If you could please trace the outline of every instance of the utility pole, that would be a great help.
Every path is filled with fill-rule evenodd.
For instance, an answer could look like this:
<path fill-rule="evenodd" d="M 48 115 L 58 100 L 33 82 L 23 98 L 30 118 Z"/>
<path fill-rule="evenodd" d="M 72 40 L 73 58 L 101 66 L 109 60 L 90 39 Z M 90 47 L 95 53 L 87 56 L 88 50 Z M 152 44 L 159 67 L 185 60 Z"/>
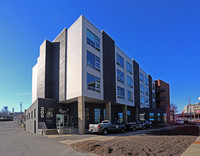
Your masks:
<path fill-rule="evenodd" d="M 191 98 L 189 98 L 190 111 L 190 123 L 192 121 L 191 108 Z"/>

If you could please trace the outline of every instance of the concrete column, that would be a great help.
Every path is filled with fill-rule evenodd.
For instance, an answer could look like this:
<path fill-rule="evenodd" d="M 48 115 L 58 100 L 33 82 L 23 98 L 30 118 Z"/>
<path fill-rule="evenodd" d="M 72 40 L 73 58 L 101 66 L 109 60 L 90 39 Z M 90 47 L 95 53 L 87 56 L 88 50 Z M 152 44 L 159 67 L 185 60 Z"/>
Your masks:
<path fill-rule="evenodd" d="M 124 105 L 123 108 L 123 121 L 126 125 L 127 121 L 127 105 Z"/>
<path fill-rule="evenodd" d="M 79 134 L 84 134 L 85 132 L 85 97 L 84 96 L 80 96 L 79 98 L 78 96 L 78 130 Z"/>
<path fill-rule="evenodd" d="M 107 120 L 111 120 L 111 102 L 106 102 L 105 106 L 106 114 L 106 118 Z"/>

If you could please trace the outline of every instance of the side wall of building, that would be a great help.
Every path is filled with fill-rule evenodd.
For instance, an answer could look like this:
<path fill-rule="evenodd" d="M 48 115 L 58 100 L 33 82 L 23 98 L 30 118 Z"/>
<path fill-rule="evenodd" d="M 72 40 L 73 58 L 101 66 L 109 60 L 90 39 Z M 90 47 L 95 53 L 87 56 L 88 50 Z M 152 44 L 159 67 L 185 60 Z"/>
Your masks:
<path fill-rule="evenodd" d="M 32 133 L 37 133 L 37 134 L 39 133 L 38 128 L 38 100 L 36 100 L 29 108 L 26 112 L 26 130 Z"/>

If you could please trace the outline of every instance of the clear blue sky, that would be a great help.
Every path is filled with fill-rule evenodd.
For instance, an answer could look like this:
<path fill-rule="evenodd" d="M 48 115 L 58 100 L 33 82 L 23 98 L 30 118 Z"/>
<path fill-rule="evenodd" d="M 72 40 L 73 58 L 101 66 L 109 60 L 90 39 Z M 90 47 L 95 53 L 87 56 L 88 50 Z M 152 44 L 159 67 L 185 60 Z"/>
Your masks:
<path fill-rule="evenodd" d="M 23 108 L 26 109 L 31 105 L 31 90 L 32 69 L 39 55 L 39 47 L 45 38 L 51 41 L 66 27 L 68 28 L 82 13 L 87 18 L 98 28 L 107 32 L 115 41 L 118 46 L 130 57 L 136 60 L 147 73 L 151 74 L 154 79 L 162 79 L 170 84 L 171 98 L 171 102 L 175 103 L 179 107 L 179 111 L 183 111 L 183 106 L 188 103 L 188 98 L 192 97 L 192 103 L 196 103 L 199 95 L 200 97 L 200 62 L 200 0 L 132 0 L 126 1 L 118 0 L 104 0 L 100 1 L 92 0 L 85 1 L 81 0 L 46 1 L 42 0 L 30 1 L 0 1 L 0 109 L 4 106 L 8 105 L 10 111 L 14 106 L 16 111 L 19 111 L 19 102 L 23 102 Z"/>

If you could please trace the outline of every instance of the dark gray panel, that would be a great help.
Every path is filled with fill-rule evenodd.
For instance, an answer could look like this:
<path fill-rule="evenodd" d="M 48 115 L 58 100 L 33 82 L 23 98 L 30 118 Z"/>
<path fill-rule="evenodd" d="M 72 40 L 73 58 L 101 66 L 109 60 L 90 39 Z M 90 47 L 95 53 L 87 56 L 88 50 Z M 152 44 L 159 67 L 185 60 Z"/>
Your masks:
<path fill-rule="evenodd" d="M 148 76 L 149 84 L 149 100 L 150 108 L 153 108 L 152 101 L 152 78 L 149 74 Z"/>
<path fill-rule="evenodd" d="M 103 30 L 102 34 L 103 42 L 103 71 L 104 95 L 104 100 L 110 101 L 115 103 L 116 101 L 116 83 L 115 78 L 116 80 L 115 69 L 115 44 L 114 40 L 112 40 Z"/>
<path fill-rule="evenodd" d="M 58 100 L 59 96 L 59 43 L 52 43 L 48 41 L 47 40 L 46 49 L 46 60 L 45 77 L 45 98 L 50 98 Z"/>
<path fill-rule="evenodd" d="M 140 107 L 140 87 L 139 72 L 139 65 L 134 59 L 133 61 L 133 71 L 134 75 L 133 73 L 134 81 L 134 95 L 135 107 Z"/>
<path fill-rule="evenodd" d="M 64 29 L 56 38 L 53 42 L 54 43 L 59 43 L 59 101 L 62 101 L 66 99 L 66 75 L 67 71 L 65 70 L 67 70 L 66 66 L 67 62 L 66 63 L 67 57 L 67 29 Z"/>

